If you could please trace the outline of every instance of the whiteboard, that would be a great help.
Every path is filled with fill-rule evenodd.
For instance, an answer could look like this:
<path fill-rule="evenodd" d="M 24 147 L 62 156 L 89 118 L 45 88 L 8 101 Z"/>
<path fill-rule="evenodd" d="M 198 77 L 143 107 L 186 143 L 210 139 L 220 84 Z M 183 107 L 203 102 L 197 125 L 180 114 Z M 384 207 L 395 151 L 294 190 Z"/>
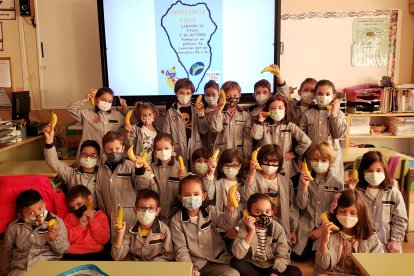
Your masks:
<path fill-rule="evenodd" d="M 329 79 L 334 83 L 338 91 L 342 91 L 342 88 L 364 83 L 378 83 L 382 76 L 386 75 L 394 77 L 394 81 L 398 82 L 399 55 L 401 11 L 397 10 L 378 10 L 374 11 L 319 12 L 290 13 L 281 15 L 281 40 L 283 46 L 280 65 L 283 76 L 289 85 L 299 87 L 304 78 L 311 77 L 318 79 Z M 388 18 L 394 30 L 391 34 L 388 66 L 379 67 L 352 67 L 351 58 L 353 23 L 356 18 Z M 390 19 L 398 19 L 396 22 Z"/>

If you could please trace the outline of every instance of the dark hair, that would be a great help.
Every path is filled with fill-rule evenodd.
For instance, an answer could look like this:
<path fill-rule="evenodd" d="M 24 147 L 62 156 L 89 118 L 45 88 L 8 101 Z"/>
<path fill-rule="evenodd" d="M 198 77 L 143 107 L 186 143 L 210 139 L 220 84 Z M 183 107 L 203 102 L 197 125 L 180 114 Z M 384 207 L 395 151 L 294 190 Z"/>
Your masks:
<path fill-rule="evenodd" d="M 202 157 L 206 159 L 209 159 L 212 155 L 212 153 L 208 148 L 203 147 L 196 149 L 193 153 L 191 158 L 192 162 L 194 162 L 198 159 Z"/>
<path fill-rule="evenodd" d="M 108 93 L 113 97 L 114 97 L 114 93 L 112 89 L 108 87 L 102 87 L 101 89 L 100 87 L 96 93 L 95 98 L 99 98 L 101 96 L 106 93 Z"/>
<path fill-rule="evenodd" d="M 311 84 L 316 85 L 317 82 L 316 79 L 312 78 L 306 78 L 301 84 L 299 90 L 300 91 L 301 91 L 304 85 L 307 84 Z M 311 91 L 314 92 L 315 92 L 315 90 Z"/>
<path fill-rule="evenodd" d="M 141 127 L 143 125 L 141 121 L 141 112 L 144 110 L 149 109 L 153 112 L 154 116 L 154 122 L 158 119 L 159 115 L 159 113 L 154 104 L 150 102 L 141 102 L 139 101 L 135 103 L 134 113 L 134 117 L 136 118 L 138 122 L 137 125 Z"/>
<path fill-rule="evenodd" d="M 37 203 L 41 200 L 43 200 L 42 196 L 41 195 L 38 191 L 30 189 L 22 192 L 17 196 L 16 201 L 16 209 L 17 213 L 21 213 L 22 209 L 25 208 L 29 207 Z"/>
<path fill-rule="evenodd" d="M 195 89 L 194 85 L 191 81 L 191 80 L 187 78 L 183 78 L 176 81 L 174 88 L 174 92 L 177 93 L 180 89 L 184 88 L 185 89 L 190 89 L 192 94 L 194 93 Z"/>
<path fill-rule="evenodd" d="M 268 195 L 261 193 L 255 193 L 251 195 L 247 201 L 247 209 L 251 214 L 251 208 L 253 204 L 261 200 L 268 201 L 273 207 L 270 197 Z"/>
<path fill-rule="evenodd" d="M 81 185 L 76 185 L 69 189 L 67 197 L 67 202 L 70 202 L 79 197 L 82 197 L 83 199 L 87 199 L 91 193 L 89 189 L 85 186 Z"/>
<path fill-rule="evenodd" d="M 274 95 L 268 100 L 264 107 L 263 111 L 268 112 L 271 104 L 276 101 L 282 101 L 285 107 L 285 117 L 282 119 L 282 123 L 287 124 L 288 124 L 288 122 L 292 121 L 290 118 L 289 106 L 285 97 L 278 95 Z M 270 123 L 274 123 L 274 121 L 269 115 L 266 119 L 266 121 Z"/>
<path fill-rule="evenodd" d="M 384 157 L 382 153 L 378 151 L 367 151 L 362 157 L 358 170 L 359 181 L 357 185 L 361 188 L 365 190 L 368 186 L 368 183 L 366 181 L 364 177 L 364 172 L 369 169 L 369 168 L 372 164 L 376 162 L 380 162 L 382 165 L 384 169 L 385 176 L 385 180 L 381 183 L 379 187 L 382 189 L 387 190 L 392 188 L 393 184 L 392 177 L 391 177 Z"/>
<path fill-rule="evenodd" d="M 264 161 L 269 161 L 269 156 L 275 155 L 277 158 L 278 163 L 279 163 L 277 172 L 279 172 L 282 170 L 284 157 L 283 159 L 283 153 L 281 149 L 278 145 L 274 144 L 268 144 L 260 148 L 257 158 L 259 164 L 263 164 Z"/>
<path fill-rule="evenodd" d="M 181 195 L 182 190 L 183 186 L 189 183 L 193 182 L 198 183 L 201 187 L 202 191 L 205 192 L 204 185 L 202 179 L 196 175 L 191 175 L 191 174 L 181 179 L 179 183 L 178 194 Z"/>
<path fill-rule="evenodd" d="M 204 89 L 204 91 L 209 88 L 213 88 L 217 90 L 219 90 L 219 86 L 216 81 L 212 80 L 210 80 L 205 84 Z"/>
<path fill-rule="evenodd" d="M 160 207 L 160 199 L 158 193 L 154 192 L 156 191 L 148 190 L 140 190 L 142 191 L 138 191 L 136 198 L 135 204 L 137 207 L 138 202 L 143 199 L 145 200 L 148 199 L 152 199 L 157 202 L 156 203 L 157 207 Z"/>
<path fill-rule="evenodd" d="M 97 152 L 98 156 L 100 155 L 101 149 L 99 144 L 94 140 L 87 140 L 83 142 L 80 147 L 80 152 L 82 152 L 82 150 L 86 147 L 91 147 L 95 148 L 95 149 Z"/>
<path fill-rule="evenodd" d="M 267 88 L 269 91 L 270 94 L 271 90 L 271 85 L 269 81 L 265 79 L 262 79 L 258 81 L 254 84 L 254 93 L 258 87 L 260 87 Z"/>
<path fill-rule="evenodd" d="M 123 136 L 119 133 L 114 131 L 109 131 L 103 136 L 102 141 L 103 148 L 107 143 L 112 142 L 117 140 L 118 141 L 123 145 L 124 145 L 125 141 Z"/>
<path fill-rule="evenodd" d="M 226 93 L 231 90 L 235 89 L 239 91 L 240 94 L 241 92 L 241 88 L 239 84 L 237 82 L 233 81 L 228 81 L 224 83 L 223 84 L 221 88 L 222 89 L 223 89 L 225 93 Z"/>
<path fill-rule="evenodd" d="M 373 222 L 362 194 L 358 191 L 354 190 L 344 190 L 341 194 L 338 200 L 337 206 L 334 210 L 334 217 L 332 218 L 332 222 L 339 227 L 342 228 L 342 226 L 336 217 L 337 212 L 339 207 L 346 208 L 352 206 L 354 203 L 358 212 L 358 221 L 353 230 L 355 237 L 359 240 L 365 240 L 375 233 L 375 228 Z"/>
<path fill-rule="evenodd" d="M 224 164 L 228 163 L 232 163 L 233 161 L 237 161 L 241 166 L 241 167 L 237 176 L 238 181 L 240 181 L 243 174 L 243 160 L 241 155 L 239 151 L 235 149 L 227 149 L 225 150 L 224 150 L 219 159 L 217 167 L 217 173 L 218 179 L 225 178 L 225 176 L 223 172 L 223 168 Z"/>
<path fill-rule="evenodd" d="M 173 139 L 172 135 L 168 133 L 163 132 L 158 134 L 157 134 L 155 138 L 154 139 L 154 149 L 156 144 L 157 143 L 162 140 L 165 140 L 171 143 L 171 145 L 174 145 L 173 140 Z"/>
<path fill-rule="evenodd" d="M 314 90 L 316 94 L 317 90 L 320 86 L 329 86 L 332 90 L 333 94 L 336 94 L 337 93 L 334 85 L 331 81 L 323 79 L 324 80 L 319 80 L 316 84 Z"/>

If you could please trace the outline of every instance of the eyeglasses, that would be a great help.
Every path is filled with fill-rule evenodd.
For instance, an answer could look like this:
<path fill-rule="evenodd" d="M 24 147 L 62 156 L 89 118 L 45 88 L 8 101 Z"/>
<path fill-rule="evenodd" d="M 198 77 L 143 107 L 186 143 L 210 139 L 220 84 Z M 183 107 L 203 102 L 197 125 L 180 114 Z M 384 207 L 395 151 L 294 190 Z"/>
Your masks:
<path fill-rule="evenodd" d="M 225 169 L 231 169 L 229 168 L 234 169 L 238 169 L 239 167 L 239 165 L 235 165 L 234 163 L 234 165 L 226 164 L 223 166 Z"/>
<path fill-rule="evenodd" d="M 159 207 L 151 207 L 141 206 L 137 206 L 136 209 L 137 211 L 144 212 L 147 210 L 152 213 L 157 211 L 157 208 Z"/>
<path fill-rule="evenodd" d="M 98 159 L 99 156 L 98 155 L 93 153 L 89 155 L 86 153 L 82 153 L 78 156 L 80 156 L 80 158 L 88 158 L 88 157 L 92 159 Z"/>

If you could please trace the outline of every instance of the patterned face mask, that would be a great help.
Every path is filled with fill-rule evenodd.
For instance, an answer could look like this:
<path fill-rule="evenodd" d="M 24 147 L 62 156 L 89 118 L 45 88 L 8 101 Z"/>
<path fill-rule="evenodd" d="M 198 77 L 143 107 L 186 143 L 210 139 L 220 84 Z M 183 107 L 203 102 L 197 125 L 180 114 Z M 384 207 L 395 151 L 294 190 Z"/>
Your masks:
<path fill-rule="evenodd" d="M 256 223 L 259 227 L 263 228 L 267 228 L 271 223 L 271 221 L 272 217 L 270 216 L 265 215 L 267 214 L 263 214 L 259 216 L 253 216 L 256 217 Z"/>
<path fill-rule="evenodd" d="M 194 210 L 200 208 L 202 204 L 202 196 L 200 195 L 198 196 L 191 196 L 183 197 L 182 199 L 182 203 L 185 208 L 189 210 Z"/>

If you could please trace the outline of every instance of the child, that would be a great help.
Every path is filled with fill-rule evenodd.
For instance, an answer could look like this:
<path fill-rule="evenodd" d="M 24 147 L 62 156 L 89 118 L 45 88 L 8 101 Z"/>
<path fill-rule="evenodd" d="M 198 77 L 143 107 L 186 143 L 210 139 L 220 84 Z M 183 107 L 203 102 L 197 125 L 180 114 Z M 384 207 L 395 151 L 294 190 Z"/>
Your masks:
<path fill-rule="evenodd" d="M 104 135 L 102 140 L 104 156 L 103 165 L 98 169 L 95 193 L 99 208 L 103 210 L 108 216 L 112 226 L 117 217 L 117 209 L 119 204 L 123 207 L 124 219 L 128 226 L 133 225 L 136 221 L 136 217 L 131 207 L 133 207 L 135 202 L 138 180 L 137 174 L 142 164 L 135 163 L 123 157 L 124 147 L 124 139 L 122 135 L 116 132 L 110 131 Z M 115 231 L 111 230 L 111 240 L 113 243 L 115 236 Z"/>
<path fill-rule="evenodd" d="M 296 200 L 299 210 L 299 216 L 298 239 L 292 250 L 292 259 L 299 261 L 304 261 L 310 256 L 312 251 L 317 249 L 317 243 L 312 241 L 319 239 L 321 235 L 321 224 L 320 215 L 324 212 L 329 210 L 333 201 L 337 193 L 341 192 L 344 188 L 343 182 L 341 181 L 333 174 L 332 167 L 335 161 L 335 153 L 333 147 L 327 142 L 322 142 L 313 146 L 308 150 L 307 157 L 308 164 L 312 169 L 313 180 L 311 181 L 309 176 L 303 169 L 300 177 L 300 181 L 298 191 L 296 195 Z"/>
<path fill-rule="evenodd" d="M 124 125 L 124 115 L 120 112 L 116 110 L 112 110 L 112 104 L 114 97 L 114 93 L 111 88 L 104 87 L 97 90 L 96 95 L 94 90 L 90 90 L 88 94 L 84 99 L 71 103 L 67 108 L 67 110 L 72 117 L 83 125 L 82 135 L 80 143 L 82 143 L 87 140 L 94 140 L 98 142 L 101 148 L 102 137 L 109 131 L 119 131 Z M 91 110 L 89 100 L 95 99 L 96 104 Z M 127 110 L 126 102 L 120 98 L 123 110 Z"/>
<path fill-rule="evenodd" d="M 249 112 L 251 117 L 251 121 L 253 122 L 263 110 L 267 102 L 271 96 L 271 84 L 265 79 L 261 79 L 263 80 L 260 80 L 254 84 L 254 91 L 253 96 L 255 99 L 257 104 L 254 105 L 249 108 Z"/>
<path fill-rule="evenodd" d="M 314 78 L 306 78 L 301 84 L 298 93 L 300 97 L 300 101 L 295 100 L 290 102 L 289 103 L 290 120 L 298 126 L 300 125 L 302 114 L 314 105 L 314 97 L 315 99 L 314 90 L 315 86 L 317 82 Z"/>
<path fill-rule="evenodd" d="M 257 120 L 253 124 L 251 132 L 252 138 L 259 141 L 259 146 L 270 144 L 276 144 L 280 146 L 282 150 L 284 159 L 283 170 L 289 178 L 298 174 L 299 170 L 293 160 L 296 157 L 295 153 L 300 157 L 308 148 L 312 142 L 306 134 L 296 125 L 293 123 L 287 121 L 287 103 L 284 97 L 278 96 L 273 96 L 267 103 L 264 109 L 266 111 L 271 112 L 271 116 L 265 117 L 260 113 Z M 293 153 L 293 141 L 295 140 L 297 143 Z"/>
<path fill-rule="evenodd" d="M 369 151 L 363 155 L 358 171 L 359 173 L 359 181 L 356 188 L 364 194 L 364 198 L 373 219 L 378 238 L 383 245 L 385 252 L 397 253 L 402 251 L 401 243 L 404 238 L 408 223 L 406 208 L 401 192 L 393 186 L 393 182 L 387 167 L 384 157 L 380 151 Z"/>
<path fill-rule="evenodd" d="M 216 228 L 228 229 L 237 223 L 238 214 L 231 203 L 227 204 L 228 208 L 226 213 L 222 213 L 212 206 L 203 207 L 202 202 L 206 199 L 206 194 L 203 189 L 203 183 L 197 176 L 189 175 L 184 178 L 180 181 L 178 194 L 183 207 L 171 220 L 171 231 L 176 254 L 176 261 L 181 262 L 193 262 L 193 275 L 239 275 L 238 272 L 229 266 L 230 256 L 226 249 L 225 243 L 218 232 Z M 240 201 L 240 195 L 236 192 L 236 201 Z"/>
<path fill-rule="evenodd" d="M 284 161 L 282 152 L 279 146 L 275 144 L 270 144 L 262 147 L 259 151 L 257 161 L 251 161 L 250 170 L 245 184 L 241 190 L 241 194 L 243 201 L 247 201 L 252 194 L 261 193 L 268 195 L 271 199 L 273 210 L 273 219 L 280 223 L 284 229 L 287 236 L 289 245 L 291 246 L 295 244 L 297 239 L 296 234 L 298 226 L 298 209 L 295 203 L 295 195 L 292 183 L 291 181 L 282 170 Z M 257 167 L 260 163 L 261 170 L 257 171 Z"/>
<path fill-rule="evenodd" d="M 44 154 L 46 162 L 53 170 L 59 174 L 68 186 L 68 189 L 78 185 L 82 185 L 88 188 L 93 195 L 95 194 L 96 179 L 96 175 L 98 168 L 98 164 L 100 164 L 100 146 L 95 140 L 87 140 L 82 143 L 80 147 L 79 159 L 80 161 L 80 166 L 76 168 L 70 167 L 66 163 L 59 160 L 58 157 L 55 146 L 53 145 L 54 139 L 54 131 L 48 124 L 45 128 L 44 134 L 45 136 L 45 143 Z M 94 202 L 94 206 L 97 207 L 96 202 Z"/>
<path fill-rule="evenodd" d="M 247 210 L 251 216 L 244 216 L 243 221 L 240 225 L 240 229 L 237 237 L 233 245 L 232 250 L 234 257 L 230 264 L 239 271 L 241 276 L 280 275 L 302 275 L 299 268 L 290 264 L 289 252 L 289 248 L 283 228 L 280 224 L 272 219 L 272 205 L 271 200 L 267 195 L 259 193 L 255 193 L 247 200 Z"/>
<path fill-rule="evenodd" d="M 171 218 L 178 210 L 178 202 L 177 197 L 179 180 L 184 177 L 185 171 L 180 170 L 178 162 L 172 157 L 174 152 L 173 139 L 171 135 L 167 133 L 159 133 L 154 140 L 154 147 L 156 160 L 151 164 L 149 170 L 140 170 L 139 190 L 149 189 L 159 193 L 161 205 L 160 218 L 161 220 L 168 225 Z"/>
<path fill-rule="evenodd" d="M 193 152 L 191 160 L 192 161 L 191 166 L 193 168 L 194 172 L 200 179 L 204 179 L 207 175 L 210 172 L 210 174 L 214 174 L 215 173 L 211 171 L 210 170 L 209 166 L 209 160 L 212 156 L 212 152 L 208 149 L 203 147 L 198 149 Z"/>
<path fill-rule="evenodd" d="M 201 111 L 194 107 L 190 100 L 195 88 L 192 82 L 186 78 L 178 80 L 175 84 L 174 91 L 178 101 L 167 111 L 163 131 L 171 135 L 175 144 L 173 145 L 177 154 L 183 157 L 185 163 L 187 163 L 191 156 L 194 150 L 202 146 L 196 118 Z M 200 116 L 204 116 L 204 114 L 200 114 Z M 162 208 L 163 212 L 164 208 Z"/>
<path fill-rule="evenodd" d="M 320 245 L 316 255 L 314 267 L 314 275 L 362 275 L 360 269 L 355 265 L 351 256 L 354 253 L 383 253 L 383 248 L 377 237 L 370 215 L 362 195 L 358 192 L 350 190 L 345 190 L 340 195 L 337 206 L 334 210 L 334 216 L 333 222 L 324 222 L 322 226 L 322 233 Z M 331 228 L 334 224 L 341 229 L 337 232 L 332 232 Z"/>
<path fill-rule="evenodd" d="M 162 222 L 157 218 L 160 212 L 160 204 L 158 195 L 155 191 L 145 190 L 139 192 L 136 199 L 134 210 L 138 220 L 135 225 L 130 228 L 129 231 L 131 235 L 129 238 L 124 238 L 124 234 L 126 230 L 126 226 L 124 222 L 120 230 L 118 228 L 118 219 L 115 223 L 115 228 L 117 232 L 117 237 L 115 242 L 112 246 L 111 254 L 113 259 L 117 261 L 124 259 L 129 252 L 133 261 L 174 261 L 174 252 L 170 229 Z"/>
<path fill-rule="evenodd" d="M 70 245 L 69 249 L 64 256 L 64 260 L 93 260 L 97 261 L 104 259 L 103 250 L 104 246 L 109 240 L 110 236 L 109 223 L 106 214 L 102 211 L 88 210 L 86 205 L 88 200 L 93 200 L 91 193 L 85 186 L 78 185 L 71 188 L 68 192 L 67 201 L 71 211 L 64 220 L 68 234 Z"/>
<path fill-rule="evenodd" d="M 204 89 L 204 99 L 207 104 L 207 108 L 204 109 L 204 116 L 200 116 L 200 113 L 197 121 L 203 145 L 205 147 L 212 151 L 213 149 L 217 133 L 213 133 L 210 129 L 211 122 L 213 117 L 217 114 L 219 95 L 219 86 L 214 80 L 210 80 L 205 84 Z"/>
<path fill-rule="evenodd" d="M 34 190 L 27 190 L 20 193 L 16 199 L 16 208 L 18 219 L 11 222 L 8 226 L 4 236 L 3 249 L 3 271 L 5 275 L 22 275 L 35 264 L 40 261 L 53 260 L 59 260 L 69 247 L 66 229 L 62 220 L 48 211 L 40 193 Z M 57 222 L 55 226 L 48 227 L 48 222 L 53 219 Z"/>
<path fill-rule="evenodd" d="M 336 98 L 336 91 L 333 83 L 328 80 L 319 80 L 315 86 L 316 106 L 308 110 L 302 115 L 300 127 L 308 136 L 312 141 L 313 145 L 314 145 L 322 141 L 327 141 L 334 146 L 336 159 L 334 168 L 334 172 L 338 179 L 344 182 L 344 169 L 341 150 L 338 139 L 342 137 L 345 134 L 347 127 L 344 113 L 339 108 L 339 102 Z"/>
<path fill-rule="evenodd" d="M 237 82 L 231 81 L 227 81 L 222 86 L 222 88 L 226 94 L 227 100 L 227 104 L 224 109 L 224 111 L 220 100 L 218 111 L 213 117 L 211 122 L 210 129 L 213 133 L 218 133 L 215 141 L 214 148 L 219 148 L 221 152 L 227 149 L 236 149 L 240 151 L 244 159 L 244 166 L 248 164 L 252 150 L 252 141 L 250 137 L 251 122 L 249 114 L 241 109 L 238 105 L 241 95 L 241 87 Z"/>

